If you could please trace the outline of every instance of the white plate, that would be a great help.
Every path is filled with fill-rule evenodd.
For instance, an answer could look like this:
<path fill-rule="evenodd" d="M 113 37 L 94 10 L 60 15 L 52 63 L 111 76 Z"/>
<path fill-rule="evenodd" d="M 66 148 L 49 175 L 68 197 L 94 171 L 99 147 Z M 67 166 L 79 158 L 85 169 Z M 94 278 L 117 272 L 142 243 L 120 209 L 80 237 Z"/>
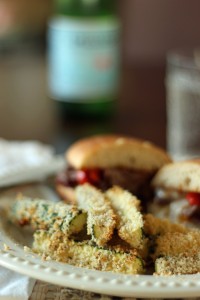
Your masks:
<path fill-rule="evenodd" d="M 126 297 L 165 298 L 195 297 L 200 295 L 200 275 L 174 276 L 162 277 L 147 275 L 126 275 L 85 269 L 72 266 L 67 264 L 50 261 L 42 261 L 42 259 L 36 255 L 30 252 L 24 251 L 24 245 L 29 245 L 31 241 L 29 233 L 23 234 L 11 225 L 7 223 L 7 220 L 2 216 L 0 216 L 0 263 L 1 265 L 10 269 L 37 279 L 62 286 L 109 295 Z"/>

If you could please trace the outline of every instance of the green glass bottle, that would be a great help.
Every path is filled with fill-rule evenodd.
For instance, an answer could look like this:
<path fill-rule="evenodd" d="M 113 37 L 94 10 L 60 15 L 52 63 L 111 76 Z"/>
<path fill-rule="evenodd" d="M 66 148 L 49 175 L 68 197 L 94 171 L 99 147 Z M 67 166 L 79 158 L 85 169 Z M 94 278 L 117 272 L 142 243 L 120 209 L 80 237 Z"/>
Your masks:
<path fill-rule="evenodd" d="M 119 35 L 120 28 L 115 9 L 116 0 L 55 0 L 55 13 L 49 22 L 48 31 L 48 81 L 50 97 L 55 100 L 63 117 L 74 117 L 83 118 L 108 116 L 113 112 L 117 98 L 119 81 L 120 58 Z"/>

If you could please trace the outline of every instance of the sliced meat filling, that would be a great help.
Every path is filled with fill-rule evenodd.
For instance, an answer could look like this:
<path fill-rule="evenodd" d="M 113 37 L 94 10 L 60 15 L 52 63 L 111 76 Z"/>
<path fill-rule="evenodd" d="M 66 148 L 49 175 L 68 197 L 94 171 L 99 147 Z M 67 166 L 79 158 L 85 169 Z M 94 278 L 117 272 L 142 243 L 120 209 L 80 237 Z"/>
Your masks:
<path fill-rule="evenodd" d="M 146 171 L 142 171 L 125 168 L 119 167 L 114 168 L 98 169 L 90 169 L 76 170 L 70 167 L 63 172 L 59 174 L 56 179 L 57 183 L 70 187 L 74 187 L 79 184 L 82 184 L 86 182 L 90 183 L 96 187 L 104 191 L 113 186 L 117 185 L 129 191 L 133 194 L 137 195 L 141 200 L 144 200 L 152 195 L 152 192 L 149 184 L 154 174 Z"/>
<path fill-rule="evenodd" d="M 187 204 L 189 205 L 185 205 L 182 210 L 180 215 L 179 219 L 183 221 L 187 221 L 190 220 L 196 223 L 200 223 L 200 207 L 196 205 L 191 206 L 191 205 Z"/>
<path fill-rule="evenodd" d="M 188 193 L 172 190 L 157 189 L 156 194 L 153 201 L 160 207 L 167 206 L 169 207 L 169 215 L 174 217 L 171 219 L 178 221 L 185 222 L 190 221 L 188 222 L 200 223 L 200 193 L 196 193 L 190 192 Z"/>

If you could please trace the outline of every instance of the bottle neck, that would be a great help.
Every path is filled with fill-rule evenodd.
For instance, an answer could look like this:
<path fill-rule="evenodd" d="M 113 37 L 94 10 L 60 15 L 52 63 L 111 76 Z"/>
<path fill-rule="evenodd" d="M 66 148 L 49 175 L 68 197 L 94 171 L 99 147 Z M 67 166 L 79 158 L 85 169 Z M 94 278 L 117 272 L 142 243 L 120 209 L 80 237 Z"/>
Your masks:
<path fill-rule="evenodd" d="M 115 5 L 116 1 L 114 0 L 55 0 L 55 12 L 60 15 L 83 17 L 105 16 L 115 14 Z"/>

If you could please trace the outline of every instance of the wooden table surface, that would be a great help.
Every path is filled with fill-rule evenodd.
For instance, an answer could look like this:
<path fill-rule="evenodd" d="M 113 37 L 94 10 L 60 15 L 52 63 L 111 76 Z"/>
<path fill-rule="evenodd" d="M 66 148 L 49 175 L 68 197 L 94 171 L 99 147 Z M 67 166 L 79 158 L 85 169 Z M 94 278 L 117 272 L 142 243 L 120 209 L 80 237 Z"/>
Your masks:
<path fill-rule="evenodd" d="M 63 152 L 70 143 L 81 137 L 97 133 L 111 132 L 127 134 L 152 141 L 160 146 L 165 147 L 165 99 L 164 76 L 164 67 L 148 66 L 132 66 L 125 64 L 122 68 L 121 85 L 117 107 L 117 112 L 115 116 L 106 120 L 96 121 L 79 122 L 76 120 L 68 121 L 63 125 L 57 115 L 54 102 L 48 97 L 47 84 L 47 73 L 45 51 L 35 50 L 31 49 L 27 50 L 20 49 L 17 51 L 0 52 L 0 136 L 6 139 L 16 139 L 20 140 L 29 139 L 36 139 L 53 145 L 59 153 Z"/>

